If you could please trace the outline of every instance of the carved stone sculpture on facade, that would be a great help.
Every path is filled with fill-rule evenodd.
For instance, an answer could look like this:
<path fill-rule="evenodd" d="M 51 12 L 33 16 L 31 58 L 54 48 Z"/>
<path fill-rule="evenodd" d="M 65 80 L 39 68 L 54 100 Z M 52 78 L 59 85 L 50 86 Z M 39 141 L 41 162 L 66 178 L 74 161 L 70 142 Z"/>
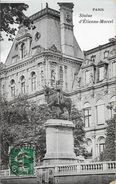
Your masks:
<path fill-rule="evenodd" d="M 92 73 L 90 73 L 90 84 L 94 84 L 95 82 L 94 81 L 94 77 Z"/>

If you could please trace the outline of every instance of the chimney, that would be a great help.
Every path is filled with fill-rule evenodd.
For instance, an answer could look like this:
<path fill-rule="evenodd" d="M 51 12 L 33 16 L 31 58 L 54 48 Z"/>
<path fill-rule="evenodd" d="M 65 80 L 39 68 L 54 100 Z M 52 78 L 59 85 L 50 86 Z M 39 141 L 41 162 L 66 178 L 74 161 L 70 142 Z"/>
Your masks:
<path fill-rule="evenodd" d="M 73 25 L 73 10 L 74 4 L 72 3 L 58 3 L 60 7 L 60 18 L 61 34 L 61 43 L 62 53 L 66 55 L 69 55 L 74 57 L 74 40 Z"/>

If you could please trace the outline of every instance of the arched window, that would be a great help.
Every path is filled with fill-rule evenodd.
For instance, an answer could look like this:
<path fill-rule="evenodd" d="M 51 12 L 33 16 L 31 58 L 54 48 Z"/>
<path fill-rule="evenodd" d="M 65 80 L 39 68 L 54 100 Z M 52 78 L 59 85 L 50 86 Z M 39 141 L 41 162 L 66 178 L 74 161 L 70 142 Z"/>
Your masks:
<path fill-rule="evenodd" d="M 15 80 L 13 78 L 10 82 L 11 86 L 11 97 L 15 97 Z"/>
<path fill-rule="evenodd" d="M 105 145 L 105 138 L 102 136 L 98 138 L 98 149 L 99 155 L 104 151 Z"/>
<path fill-rule="evenodd" d="M 22 75 L 20 79 L 21 81 L 21 93 L 23 93 L 24 95 L 25 91 L 25 77 L 23 76 Z"/>
<path fill-rule="evenodd" d="M 102 100 L 98 100 L 96 105 L 96 109 L 97 123 L 99 125 L 101 125 L 105 123 L 105 109 L 104 102 Z"/>
<path fill-rule="evenodd" d="M 63 70 L 62 66 L 60 66 L 59 75 L 60 80 L 60 84 L 63 85 Z"/>
<path fill-rule="evenodd" d="M 67 84 L 68 86 L 67 81 L 67 66 L 65 66 L 64 70 L 65 68 L 65 86 L 67 90 Z"/>
<path fill-rule="evenodd" d="M 90 158 L 92 157 L 93 153 L 93 149 L 91 148 L 93 148 L 92 144 L 92 140 L 88 138 L 87 137 L 86 148 L 88 153 L 87 157 Z"/>
<path fill-rule="evenodd" d="M 34 91 L 36 90 L 36 76 L 35 72 L 32 72 L 31 75 L 31 90 Z"/>
<path fill-rule="evenodd" d="M 83 108 L 84 112 L 84 121 L 85 127 L 90 127 L 91 125 L 91 108 L 89 103 L 88 102 L 84 104 L 84 110 Z"/>
<path fill-rule="evenodd" d="M 41 75 L 40 73 L 41 77 L 40 75 L 41 79 L 41 85 L 44 85 L 45 80 L 44 77 L 44 72 L 42 68 L 41 70 Z"/>
<path fill-rule="evenodd" d="M 116 107 L 116 96 L 113 96 L 110 100 L 109 106 L 110 112 L 110 118 L 113 118 L 115 113 Z"/>
<path fill-rule="evenodd" d="M 26 46 L 24 42 L 21 44 L 21 58 L 24 58 L 27 54 L 26 50 Z"/>
<path fill-rule="evenodd" d="M 51 86 L 54 87 L 55 85 L 55 69 L 52 69 L 51 72 Z"/>

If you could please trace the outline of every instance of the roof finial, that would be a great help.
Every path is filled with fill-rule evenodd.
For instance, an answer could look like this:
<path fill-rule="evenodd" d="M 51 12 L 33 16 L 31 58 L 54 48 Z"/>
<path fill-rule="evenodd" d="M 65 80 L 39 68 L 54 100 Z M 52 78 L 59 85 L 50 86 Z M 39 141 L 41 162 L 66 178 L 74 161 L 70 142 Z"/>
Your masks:
<path fill-rule="evenodd" d="M 48 8 L 48 3 L 46 1 L 46 8 Z"/>

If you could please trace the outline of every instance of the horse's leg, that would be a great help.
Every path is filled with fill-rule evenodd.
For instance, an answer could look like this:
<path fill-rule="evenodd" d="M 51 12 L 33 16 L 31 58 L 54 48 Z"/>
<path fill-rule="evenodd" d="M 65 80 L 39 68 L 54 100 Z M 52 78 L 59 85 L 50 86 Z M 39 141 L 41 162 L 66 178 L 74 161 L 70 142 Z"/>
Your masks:
<path fill-rule="evenodd" d="M 53 109 L 53 105 L 51 104 L 49 104 L 49 107 L 52 112 Z"/>
<path fill-rule="evenodd" d="M 69 120 L 70 120 L 71 110 L 71 108 L 69 108 L 68 112 L 69 116 Z"/>
<path fill-rule="evenodd" d="M 66 107 L 68 112 L 69 118 L 70 121 L 71 109 L 71 104 Z"/>
<path fill-rule="evenodd" d="M 59 116 L 60 115 L 64 113 L 64 111 L 63 107 L 60 107 L 61 112 L 60 112 Z"/>

